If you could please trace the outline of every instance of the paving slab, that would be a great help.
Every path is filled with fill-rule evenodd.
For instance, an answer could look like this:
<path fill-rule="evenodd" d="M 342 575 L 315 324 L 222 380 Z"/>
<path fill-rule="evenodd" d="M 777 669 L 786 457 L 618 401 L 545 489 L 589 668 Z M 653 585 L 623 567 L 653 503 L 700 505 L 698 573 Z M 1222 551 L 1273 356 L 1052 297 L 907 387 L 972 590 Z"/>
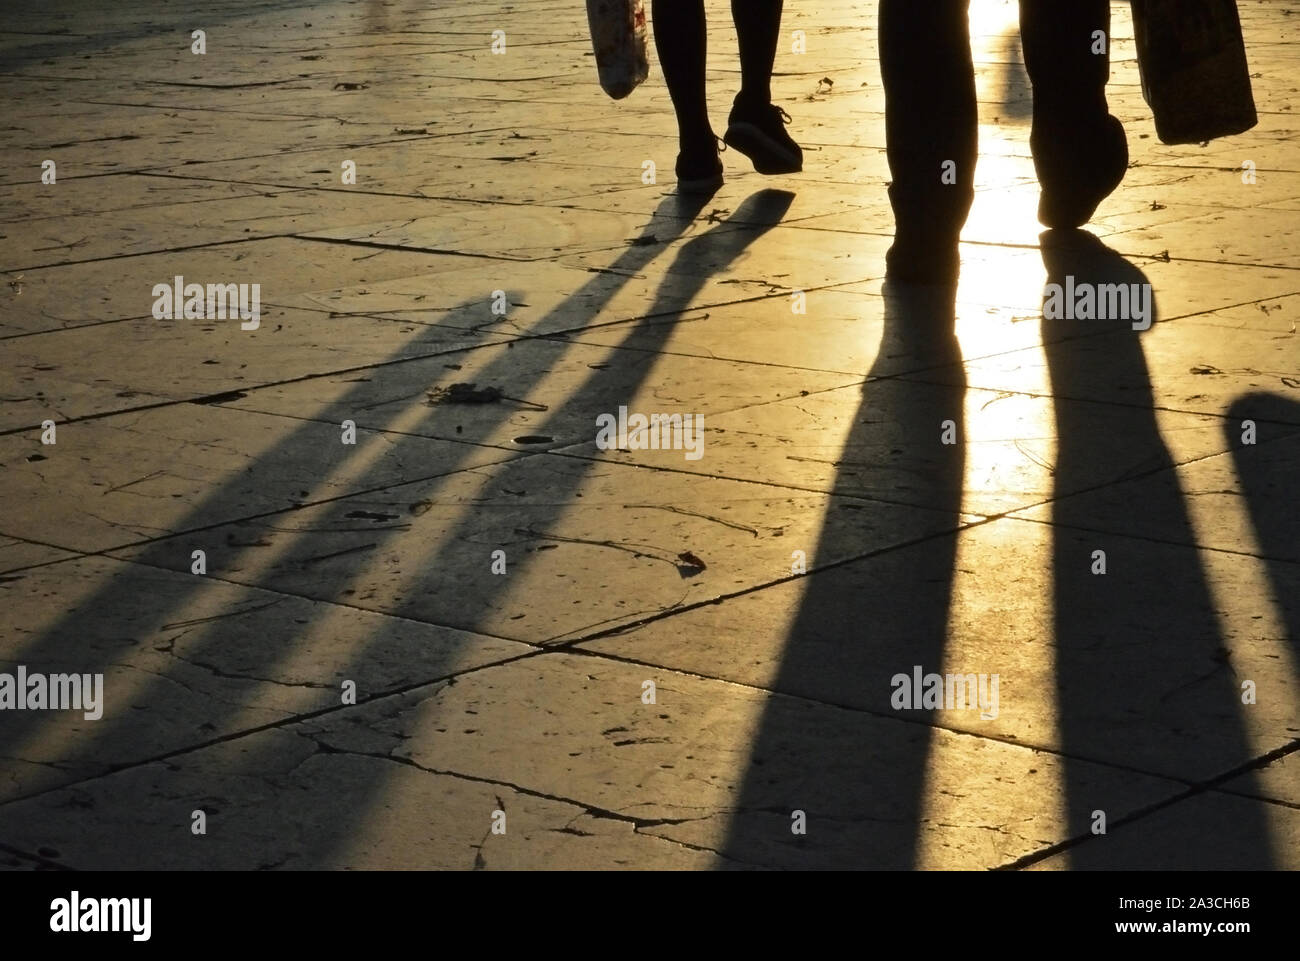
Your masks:
<path fill-rule="evenodd" d="M 1224 774 L 1291 742 L 1297 722 L 1296 652 L 1258 597 L 1266 565 L 1256 558 L 1200 552 L 1117 535 L 1104 537 L 1003 519 L 828 569 L 854 537 L 829 520 L 808 556 L 810 575 L 581 644 L 582 649 L 891 716 L 916 720 L 1192 782 Z M 992 711 L 979 706 L 962 685 L 937 709 L 920 710 L 899 693 L 899 674 L 911 685 L 913 674 L 998 676 L 996 692 L 984 681 Z M 1241 680 L 1250 679 L 1259 695 L 1256 704 L 1242 705 Z M 1106 552 L 1107 574 L 1094 574 L 1096 549 Z M 1275 598 L 1295 619 L 1293 597 Z M 925 534 L 912 523 L 897 533 Z"/>
<path fill-rule="evenodd" d="M 618 346 L 610 348 L 539 339 L 499 342 L 453 355 L 417 359 L 368 372 L 326 376 L 259 390 L 227 402 L 238 409 L 291 416 L 307 416 L 337 424 L 349 417 L 377 429 L 400 421 L 402 432 L 518 450 L 533 450 L 589 443 L 597 439 L 601 417 L 619 418 L 619 411 L 703 416 L 706 443 L 710 422 L 726 413 L 859 382 L 861 376 L 657 353 L 671 329 L 662 324 L 645 324 L 628 331 Z M 708 464 L 707 447 L 689 451 L 683 434 L 675 450 L 656 451 L 660 462 L 693 460 L 698 465 Z M 482 396 L 455 394 L 456 383 L 476 385 L 475 390 L 497 392 Z"/>
<path fill-rule="evenodd" d="M 444 217 L 454 216 L 455 206 L 423 198 L 350 194 L 342 188 L 323 190 L 285 190 L 265 189 L 257 195 L 212 200 L 204 204 L 188 202 L 163 206 L 44 218 L 20 234 L 10 234 L 0 245 L 2 260 L 31 269 L 112 257 L 126 257 L 170 251 L 195 245 L 198 235 L 204 245 L 244 242 L 269 237 L 309 233 L 325 224 L 337 225 L 368 221 L 385 212 L 397 215 L 437 214 Z"/>
<path fill-rule="evenodd" d="M 598 834 L 593 849 L 617 845 L 616 865 L 655 855 L 639 852 L 647 834 L 715 852 L 748 866 L 899 867 L 940 853 L 949 866 L 983 867 L 1030 852 L 1066 830 L 1055 817 L 1032 802 L 1032 785 L 1052 775 L 1055 758 L 1023 748 L 781 698 L 776 708 L 786 714 L 786 741 L 758 760 L 774 774 L 764 779 L 747 752 L 754 717 L 767 699 L 759 692 L 671 673 L 658 673 L 657 704 L 641 704 L 642 668 L 586 657 L 557 655 L 494 668 L 350 711 L 231 742 L 0 809 L 0 830 L 17 845 L 50 847 L 71 865 L 208 863 L 214 866 L 248 866 L 250 856 L 293 852 L 295 864 L 274 855 L 259 863 L 287 866 L 342 866 L 364 856 L 370 863 L 411 866 L 427 850 L 434 865 L 447 863 L 447 848 L 466 859 L 464 836 L 481 843 L 490 833 L 493 809 L 506 811 L 506 835 L 489 839 L 480 852 L 488 865 L 500 847 L 507 864 L 540 866 L 543 856 L 567 856 L 546 844 L 511 845 L 513 810 L 524 807 L 525 842 L 542 826 Z M 956 790 L 954 809 L 932 819 L 916 809 L 911 787 L 889 776 L 925 757 L 928 736 L 962 763 L 934 787 Z M 1170 783 L 1093 767 L 1086 774 L 1095 801 L 1121 811 L 1166 796 Z M 167 854 L 169 843 L 137 845 L 133 856 L 111 839 L 127 833 L 162 839 L 187 830 L 191 810 L 211 805 L 209 837 L 222 838 L 218 852 Z M 399 826 L 419 824 L 412 839 L 397 845 L 386 831 L 378 851 L 361 855 L 355 832 L 381 805 Z M 782 767 L 827 738 L 854 746 L 800 781 L 781 777 Z M 104 809 L 107 790 L 134 803 L 106 805 L 113 830 L 87 832 L 63 808 Z M 403 804 L 423 795 L 416 775 L 451 796 L 416 818 L 402 816 Z M 536 718 L 556 697 L 584 704 L 582 712 Z M 583 811 L 628 825 L 611 838 L 582 818 Z M 276 833 L 286 804 L 308 829 Z M 567 804 L 531 811 L 521 792 Z M 477 782 L 469 797 L 451 787 L 447 773 Z M 795 810 L 806 815 L 807 834 L 791 833 Z M 919 827 L 921 851 L 899 824 Z M 303 804 L 299 783 L 323 802 Z M 672 847 L 679 865 L 692 854 Z"/>
<path fill-rule="evenodd" d="M 1130 265 L 1127 271 L 1112 262 L 1105 269 L 1114 278 L 1103 282 L 1151 283 L 1155 308 L 1154 322 L 1271 301 L 1299 292 L 1297 272 L 1287 269 L 1184 261 L 1169 258 L 1168 251 L 1151 246 L 1117 250 Z M 970 243 L 961 245 L 962 269 L 956 301 L 1012 309 L 1020 321 L 1041 321 L 1048 274 L 1039 248 L 1018 248 Z M 846 289 L 880 292 L 880 280 L 844 285 Z"/>
<path fill-rule="evenodd" d="M 503 338 L 448 326 L 431 326 L 359 315 L 336 317 L 327 312 L 269 306 L 262 309 L 257 330 L 242 330 L 240 320 L 141 319 L 89 325 L 12 339 L 5 347 L 13 372 L 5 381 L 6 402 L 0 410 L 0 429 L 32 428 L 47 418 L 62 421 L 172 401 L 184 401 L 236 393 L 268 384 L 324 375 L 329 371 L 350 371 L 338 376 L 354 385 L 362 377 L 383 379 L 388 368 L 357 370 L 368 365 L 383 365 L 423 356 L 458 353 L 482 344 L 500 343 Z M 305 412 L 302 407 L 286 410 L 294 416 Z M 166 366 L 157 363 L 159 354 L 169 357 Z"/>
<path fill-rule="evenodd" d="M 471 470 L 323 505 L 219 527 L 171 544 L 156 543 L 119 554 L 188 571 L 190 545 L 213 544 L 211 570 L 224 578 L 312 598 L 342 598 L 359 607 L 536 643 L 553 643 L 655 617 L 790 578 L 801 556 L 829 563 L 956 528 L 964 518 L 749 484 L 539 454 L 497 467 Z M 824 522 L 844 535 L 818 545 L 817 526 Z M 245 549 L 233 554 L 221 544 L 237 544 Z"/>
<path fill-rule="evenodd" d="M 1208 791 L 1116 829 L 1105 837 L 1095 837 L 1077 847 L 1033 865 L 1032 870 L 1183 871 L 1254 871 L 1264 869 L 1294 871 L 1300 862 L 1295 853 L 1300 849 L 1300 816 L 1294 808 L 1260 802 Z M 1268 847 L 1263 850 L 1245 826 L 1256 822 L 1265 817 L 1272 830 Z"/>
<path fill-rule="evenodd" d="M 95 687 L 98 718 L 83 710 L 5 711 L 0 726 L 7 779 L 0 786 L 0 798 L 6 800 L 103 774 L 113 769 L 297 716 L 342 706 L 348 681 L 355 702 L 528 652 L 524 645 L 227 583 L 217 579 L 100 557 L 31 569 L 0 583 L 6 609 L 7 640 L 1 668 L 12 675 L 21 664 L 30 675 L 66 673 L 103 675 Z"/>
<path fill-rule="evenodd" d="M 242 158 L 235 160 L 165 168 L 170 175 L 199 176 L 230 182 L 337 190 L 354 185 L 356 193 L 366 197 L 381 193 L 400 194 L 414 213 L 421 207 L 410 203 L 410 197 L 450 197 L 481 202 L 556 203 L 567 198 L 632 189 L 641 185 L 640 160 L 621 167 L 609 166 L 594 173 L 590 165 L 560 162 L 558 150 L 543 155 L 539 149 L 514 131 L 494 131 L 480 135 L 496 146 L 490 157 L 457 155 L 460 138 L 407 138 L 388 143 L 358 147 L 335 145 L 328 149 Z M 355 163 L 355 185 L 342 184 L 342 164 L 346 159 Z M 384 212 L 383 197 L 372 196 L 377 205 L 369 220 Z M 647 209 L 642 196 L 638 195 L 635 212 Z M 344 221 L 330 221 L 329 226 L 342 226 Z"/>
<path fill-rule="evenodd" d="M 654 40 L 646 82 L 619 102 L 600 90 L 583 5 L 536 0 L 466 7 L 420 0 L 225 0 L 196 13 L 133 0 L 88 9 L 72 0 L 11 0 L 0 40 L 0 152 L 0 333 L 9 363 L 0 367 L 0 665 L 103 671 L 109 694 L 103 721 L 64 711 L 0 712 L 0 870 L 44 868 L 1293 868 L 1300 692 L 1300 532 L 1294 502 L 1300 433 L 1294 15 L 1266 1 L 1241 5 L 1259 124 L 1206 144 L 1161 144 L 1143 97 L 1128 5 L 1113 8 L 1109 105 L 1128 132 L 1130 169 L 1081 236 L 1040 231 L 1029 134 L 1033 107 L 1012 0 L 970 2 L 981 155 L 956 292 L 920 292 L 883 279 L 893 230 L 876 0 L 785 9 L 771 88 L 806 156 L 802 173 L 768 178 L 729 148 L 719 191 L 688 200 L 674 194 L 678 130 Z M 1152 285 L 1152 326 L 1043 319 L 1045 285 L 1065 278 Z M 224 319 L 153 320 L 154 284 L 258 283 L 259 330 Z M 703 415 L 700 459 L 618 438 L 596 445 L 597 416 L 620 411 Z M 915 671 L 1001 679 L 996 708 L 896 706 L 894 681 Z M 707 10 L 706 105 L 719 134 L 743 77 L 726 4 Z M 57 183 L 41 184 L 42 160 L 57 161 Z M 193 29 L 206 30 L 207 54 L 191 53 Z"/>
<path fill-rule="evenodd" d="M 433 254 L 319 243 L 301 239 L 279 238 L 205 246 L 201 236 L 180 249 L 120 259 L 104 259 L 6 274 L 0 292 L 0 338 L 118 320 L 151 317 L 155 301 L 154 286 L 182 275 L 186 283 L 257 283 L 263 303 L 284 305 L 292 295 L 331 284 L 373 282 L 390 277 L 433 272 L 438 268 Z"/>
<path fill-rule="evenodd" d="M 271 140 L 303 147 L 338 138 L 339 120 L 329 117 L 297 117 L 267 114 L 248 114 L 238 126 L 239 136 L 230 136 L 229 117 L 203 110 L 180 113 L 135 106 L 121 106 L 102 101 L 93 103 L 71 101 L 52 111 L 38 124 L 29 123 L 22 138 L 11 134 L 7 146 L 12 158 L 8 182 L 38 180 L 43 160 L 52 159 L 65 177 L 131 172 L 186 162 L 239 157 L 249 150 L 248 144 Z M 363 143 L 392 139 L 394 126 L 387 121 L 359 122 L 348 127 L 348 143 Z M 93 94 L 103 97 L 104 90 L 97 84 Z M 54 137 L 44 132 L 58 130 Z"/>
<path fill-rule="evenodd" d="M 1055 503 L 1035 506 L 1017 515 L 1098 531 L 1103 530 L 1259 555 L 1294 565 L 1300 558 L 1296 513 L 1287 492 L 1293 489 L 1300 466 L 1300 436 L 1293 419 L 1281 424 L 1261 422 L 1273 411 L 1293 418 L 1296 405 L 1265 394 L 1244 399 L 1235 409 L 1235 416 L 1218 425 L 1227 451 L 1180 464 L 1174 473 L 1134 479 L 1107 488 L 1083 492 Z M 1261 418 L 1256 428 L 1268 443 L 1241 444 L 1244 420 Z M 1187 510 L 1183 503 L 1194 507 L 1198 523 L 1193 527 L 1179 517 Z M 1182 434 L 1177 441 L 1185 448 L 1193 440 Z M 1300 575 L 1300 569 L 1287 574 L 1288 580 Z M 1165 436 L 1177 436 L 1168 428 L 1164 428 Z M 1292 570 L 1284 565 L 1278 572 Z"/>
<path fill-rule="evenodd" d="M 359 424 L 354 444 L 344 443 L 346 429 L 340 424 L 269 415 L 197 403 L 173 405 L 57 426 L 54 444 L 41 444 L 40 430 L 0 438 L 0 457 L 6 469 L 0 481 L 4 502 L 26 504 L 25 509 L 6 516 L 2 533 L 71 550 L 100 551 L 363 490 L 386 487 L 419 476 L 430 477 L 505 460 L 519 455 L 497 449 L 426 438 L 388 435 Z M 187 556 L 192 548 L 177 545 Z"/>
<path fill-rule="evenodd" d="M 429 216 L 304 232 L 304 238 L 359 243 L 380 247 L 492 257 L 509 261 L 546 259 L 593 252 L 619 252 L 640 234 L 645 218 L 640 215 L 521 205 L 513 209 L 509 233 L 502 232 L 495 208 L 466 205 L 456 210 Z"/>
<path fill-rule="evenodd" d="M 895 379 L 878 379 L 861 386 L 844 387 L 716 415 L 709 421 L 706 456 L 680 465 L 681 470 L 917 505 L 992 515 L 1021 509 L 1056 496 L 1091 489 L 1169 466 L 1168 454 L 1154 443 L 1133 443 L 1116 452 L 1109 445 L 1110 437 L 1150 434 L 1150 413 L 1114 405 L 1050 399 L 1046 397 Z M 1220 417 L 1167 413 L 1162 419 L 1181 433 L 1185 449 L 1201 457 L 1222 452 L 1227 446 Z M 576 451 L 621 463 L 663 465 L 665 452 L 624 449 L 598 450 L 594 443 Z M 1061 480 L 1058 452 L 1066 442 L 1078 449 L 1107 449 L 1107 457 L 1085 458 Z"/>
<path fill-rule="evenodd" d="M 76 557 L 75 553 L 42 544 L 0 535 L 0 573 L 5 573 Z"/>
<path fill-rule="evenodd" d="M 14 832 L 16 848 L 39 846 L 52 861 L 85 870 L 274 870 L 332 870 L 707 869 L 726 865 L 713 853 L 649 834 L 633 820 L 591 811 L 580 804 L 450 774 L 431 773 L 401 761 L 334 750 L 307 736 L 275 729 L 158 764 L 150 764 L 28 801 L 0 807 L 0 821 Z M 192 835 L 193 812 L 204 811 L 206 835 Z M 504 811 L 504 834 L 492 835 L 495 811 Z M 257 769 L 239 775 L 251 754 L 261 758 Z M 85 829 L 89 820 L 101 823 L 98 830 Z"/>
<path fill-rule="evenodd" d="M 175 177 L 128 174 L 64 178 L 54 184 L 41 185 L 45 189 L 36 189 L 41 174 L 39 169 L 31 172 L 27 181 L 0 186 L 3 207 L 0 211 L 0 224 L 29 224 L 50 218 L 188 203 L 202 204 L 210 201 L 250 196 L 264 193 L 259 186 Z M 0 232 L 15 228 L 0 228 Z"/>
<path fill-rule="evenodd" d="M 769 227 L 739 227 L 721 213 L 717 222 L 693 219 L 701 212 L 699 203 L 666 198 L 615 247 L 570 264 L 551 260 L 517 261 L 474 256 L 428 255 L 428 272 L 414 272 L 408 276 L 306 291 L 276 302 L 344 313 L 378 314 L 410 322 L 445 324 L 501 333 L 546 335 L 624 320 L 675 315 L 687 309 L 756 300 L 783 289 L 786 278 L 772 280 L 751 269 L 716 284 L 696 265 L 706 257 L 718 272 L 742 262 Z M 759 194 L 733 212 L 737 217 L 762 216 L 786 204 L 789 194 Z"/>
<path fill-rule="evenodd" d="M 1099 322 L 1034 320 L 1016 326 L 1039 329 L 1051 346 L 1046 350 L 1030 348 L 968 359 L 960 368 L 932 369 L 915 375 L 917 379 L 965 381 L 981 388 L 1025 392 L 1052 390 L 1053 394 L 1077 399 L 1220 415 L 1245 395 L 1272 392 L 1300 397 L 1300 335 L 1294 330 L 1300 315 L 1300 298 L 1293 295 L 1246 306 L 1232 307 L 1156 323 L 1140 336 L 1129 330 L 1106 330 Z"/>
<path fill-rule="evenodd" d="M 1300 757 L 1294 751 L 1272 761 L 1261 769 L 1224 783 L 1221 788 L 1225 792 L 1242 793 L 1283 803 L 1293 808 L 1300 807 Z"/>

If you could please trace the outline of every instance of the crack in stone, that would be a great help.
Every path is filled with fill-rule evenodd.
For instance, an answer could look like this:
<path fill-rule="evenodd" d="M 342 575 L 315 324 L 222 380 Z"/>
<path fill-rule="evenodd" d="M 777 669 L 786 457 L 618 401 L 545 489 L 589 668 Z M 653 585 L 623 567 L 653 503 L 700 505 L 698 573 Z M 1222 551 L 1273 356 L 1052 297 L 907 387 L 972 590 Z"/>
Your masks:
<path fill-rule="evenodd" d="M 433 768 L 423 765 L 411 758 L 398 755 L 341 748 L 326 744 L 311 733 L 297 732 L 318 745 L 319 750 L 312 758 L 322 753 L 332 753 L 366 757 L 404 765 L 429 774 L 451 777 L 469 782 L 504 787 L 522 795 L 578 808 L 583 812 L 567 823 L 566 828 L 578 817 L 587 816 L 631 824 L 635 833 L 642 833 L 643 828 L 668 826 L 707 819 L 715 814 L 676 818 L 638 818 L 569 798 L 529 788 L 504 780 L 471 775 L 447 769 Z M 710 853 L 727 860 L 736 861 L 715 849 L 653 834 L 647 836 L 694 850 Z M 475 870 L 479 870 L 486 866 L 482 859 L 481 847 L 491 832 L 491 827 L 476 849 Z M 496 796 L 499 809 L 504 810 L 506 805 Z M 714 813 L 724 814 L 729 812 L 720 810 Z"/>

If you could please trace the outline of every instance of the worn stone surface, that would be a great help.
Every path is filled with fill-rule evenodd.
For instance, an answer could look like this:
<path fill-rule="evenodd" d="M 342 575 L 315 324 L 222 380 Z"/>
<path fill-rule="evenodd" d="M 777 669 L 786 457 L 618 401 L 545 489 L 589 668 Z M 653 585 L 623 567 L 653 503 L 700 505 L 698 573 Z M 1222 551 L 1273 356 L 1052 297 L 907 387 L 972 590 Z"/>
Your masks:
<path fill-rule="evenodd" d="M 190 544 L 216 544 L 212 564 L 222 577 L 324 600 L 345 598 L 349 604 L 423 621 L 462 626 L 535 643 L 559 642 L 790 579 L 798 551 L 824 565 L 953 529 L 963 519 L 937 511 L 923 511 L 669 471 L 654 472 L 572 457 L 538 455 L 294 511 L 225 525 L 174 541 L 158 541 L 117 554 L 188 571 Z M 837 535 L 818 545 L 820 524 L 834 524 Z M 221 551 L 222 544 L 240 545 L 239 551 Z"/>
<path fill-rule="evenodd" d="M 981 116 L 975 203 L 963 234 L 961 283 L 950 297 L 884 281 L 892 233 L 875 0 L 786 5 L 772 89 L 806 155 L 802 174 L 764 178 L 734 149 L 721 153 L 726 183 L 710 198 L 676 196 L 677 128 L 654 49 L 647 83 L 618 103 L 599 91 L 582 3 L 457 4 L 416 0 L 222 0 L 195 10 L 143 1 L 11 0 L 0 40 L 0 504 L 0 672 L 104 674 L 102 719 L 76 709 L 0 711 L 0 871 L 46 868 L 1297 868 L 1300 740 L 1300 173 L 1295 168 L 1299 20 L 1279 2 L 1241 3 L 1259 119 L 1252 132 L 1202 145 L 1160 144 L 1141 92 L 1127 4 L 1113 5 L 1111 107 L 1128 129 L 1131 168 L 1080 239 L 1041 232 L 1029 136 L 1032 105 L 1011 0 L 971 0 L 971 22 Z M 1152 286 L 1150 320 L 1044 318 L 1044 293 L 1064 278 Z M 231 317 L 154 317 L 154 284 L 258 284 L 259 329 Z M 597 418 L 620 410 L 704 417 L 698 459 L 680 434 L 658 450 L 622 437 L 597 445 Z M 741 76 L 726 4 L 709 4 L 708 100 L 720 134 Z M 953 702 L 895 702 L 929 674 L 952 675 Z"/>
<path fill-rule="evenodd" d="M 0 438 L 6 469 L 0 483 L 6 503 L 28 505 L 5 520 L 5 534 L 72 550 L 99 551 L 337 497 L 345 493 L 381 488 L 416 476 L 433 477 L 518 456 L 500 449 L 382 432 L 359 420 L 354 444 L 345 443 L 342 422 L 275 416 L 200 403 L 167 405 L 108 418 L 82 420 L 57 427 L 55 444 L 43 444 L 41 428 Z"/>
<path fill-rule="evenodd" d="M 210 807 L 210 834 L 191 843 L 215 842 L 202 859 L 219 867 L 294 866 L 471 867 L 476 857 L 466 849 L 488 837 L 493 810 L 505 810 L 507 830 L 479 850 L 488 867 L 498 847 L 505 866 L 534 864 L 540 846 L 558 867 L 692 867 L 727 861 L 747 865 L 871 867 L 975 866 L 1007 862 L 1063 837 L 1060 814 L 1037 798 L 1038 784 L 1056 781 L 1059 761 L 1048 754 L 992 740 L 933 733 L 947 770 L 931 787 L 969 800 L 962 812 L 932 804 L 918 821 L 913 777 L 876 781 L 868 771 L 902 774 L 925 749 L 927 728 L 712 681 L 589 657 L 561 655 L 530 659 L 258 734 L 0 808 L 0 832 L 40 838 L 73 866 L 179 867 L 196 855 L 174 851 L 182 840 L 188 845 L 190 810 Z M 1124 811 L 1165 798 L 1177 785 L 1087 764 L 1081 774 L 1093 801 Z M 765 704 L 782 715 L 782 742 L 761 759 L 749 756 L 749 726 Z M 859 744 L 793 779 L 764 778 L 761 767 L 802 766 L 826 739 Z M 88 809 L 120 821 L 96 839 L 82 838 L 81 818 Z M 658 678 L 657 704 L 641 704 L 642 677 Z M 794 837 L 789 827 L 793 810 L 805 811 L 809 833 Z M 551 831 L 598 839 L 580 847 L 566 837 L 535 845 Z M 128 824 L 144 842 L 127 852 L 121 838 Z M 124 820 L 110 797 L 129 799 L 133 816 Z M 583 702 L 584 711 L 556 711 L 557 704 Z"/>
<path fill-rule="evenodd" d="M 12 674 L 21 663 L 29 673 L 103 673 L 102 718 L 89 720 L 83 711 L 6 711 L 2 753 L 14 764 L 0 790 L 6 800 L 293 717 L 340 707 L 348 680 L 358 702 L 415 684 L 529 652 L 525 645 L 399 618 L 385 618 L 345 604 L 320 603 L 230 583 L 218 576 L 219 553 L 214 551 L 212 577 L 169 572 L 143 563 L 129 564 L 102 558 L 88 558 L 26 570 L 0 584 L 6 611 L 7 644 L 0 669 Z"/>

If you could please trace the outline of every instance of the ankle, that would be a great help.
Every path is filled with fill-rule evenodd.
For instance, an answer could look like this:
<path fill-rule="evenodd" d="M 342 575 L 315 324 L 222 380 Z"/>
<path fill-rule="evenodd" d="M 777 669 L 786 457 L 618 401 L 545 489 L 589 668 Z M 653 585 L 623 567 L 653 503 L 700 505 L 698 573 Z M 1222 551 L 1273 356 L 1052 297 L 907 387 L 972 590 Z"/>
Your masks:
<path fill-rule="evenodd" d="M 772 103 L 770 87 L 759 88 L 743 86 L 733 101 L 733 110 L 751 110 L 760 109 Z"/>
<path fill-rule="evenodd" d="M 716 150 L 717 137 L 709 124 L 705 123 L 703 126 L 683 127 L 679 129 L 679 152 L 697 154 Z"/>

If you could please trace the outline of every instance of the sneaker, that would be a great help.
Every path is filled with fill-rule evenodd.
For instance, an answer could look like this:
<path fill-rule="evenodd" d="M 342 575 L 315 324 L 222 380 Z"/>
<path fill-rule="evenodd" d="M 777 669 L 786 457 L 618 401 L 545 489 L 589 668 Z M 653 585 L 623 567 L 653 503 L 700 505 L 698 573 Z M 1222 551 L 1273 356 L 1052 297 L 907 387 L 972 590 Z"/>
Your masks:
<path fill-rule="evenodd" d="M 713 142 L 700 149 L 684 149 L 679 152 L 675 167 L 677 180 L 676 193 L 688 195 L 712 195 L 723 185 L 723 166 L 720 159 L 716 139 Z"/>
<path fill-rule="evenodd" d="M 790 116 L 781 108 L 770 103 L 753 105 L 745 101 L 738 95 L 731 110 L 728 128 L 723 138 L 724 142 L 750 158 L 756 171 L 765 175 L 795 173 L 802 170 L 802 150 L 785 131 L 785 125 L 791 122 Z"/>
<path fill-rule="evenodd" d="M 1119 186 L 1127 170 L 1128 162 L 1127 140 L 1121 121 L 1109 115 L 1098 132 L 1084 141 L 1073 138 L 1031 135 L 1031 144 L 1041 189 L 1038 219 L 1046 227 L 1057 229 L 1079 228 L 1091 220 L 1101 202 Z"/>

